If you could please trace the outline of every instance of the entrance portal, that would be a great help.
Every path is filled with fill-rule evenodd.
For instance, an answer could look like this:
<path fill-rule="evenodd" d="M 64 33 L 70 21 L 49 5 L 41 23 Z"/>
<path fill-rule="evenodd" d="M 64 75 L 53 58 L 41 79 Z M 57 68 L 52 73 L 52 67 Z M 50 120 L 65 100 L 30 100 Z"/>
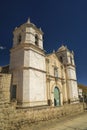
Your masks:
<path fill-rule="evenodd" d="M 60 104 L 60 92 L 57 86 L 56 88 L 55 86 L 54 91 L 54 106 L 59 106 Z"/>

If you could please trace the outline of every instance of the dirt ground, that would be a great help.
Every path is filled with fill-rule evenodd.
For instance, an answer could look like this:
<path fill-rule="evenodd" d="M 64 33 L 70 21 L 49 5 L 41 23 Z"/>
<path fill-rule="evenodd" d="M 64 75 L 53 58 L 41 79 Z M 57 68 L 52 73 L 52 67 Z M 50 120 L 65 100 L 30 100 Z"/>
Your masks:
<path fill-rule="evenodd" d="M 47 121 L 40 122 L 33 124 L 32 124 L 28 126 L 25 127 L 27 128 L 23 128 L 20 130 L 87 130 L 87 112 L 85 112 L 78 115 L 76 115 L 69 117 L 65 117 L 58 119 L 51 120 Z"/>

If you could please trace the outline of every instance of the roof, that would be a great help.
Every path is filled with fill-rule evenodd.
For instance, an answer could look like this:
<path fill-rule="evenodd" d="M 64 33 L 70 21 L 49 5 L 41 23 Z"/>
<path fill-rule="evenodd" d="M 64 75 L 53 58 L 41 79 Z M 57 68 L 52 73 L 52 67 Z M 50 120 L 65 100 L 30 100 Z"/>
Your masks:
<path fill-rule="evenodd" d="M 67 46 L 62 45 L 58 50 L 59 51 L 57 52 L 62 51 L 68 50 Z"/>
<path fill-rule="evenodd" d="M 18 27 L 15 28 L 15 30 L 20 29 L 18 28 L 25 26 L 23 27 L 27 26 L 25 27 L 31 27 L 35 29 L 41 33 L 42 34 L 43 34 L 43 30 L 42 32 L 41 28 L 36 27 L 36 25 L 31 22 L 29 17 L 27 21 L 28 22 L 26 22 Z"/>

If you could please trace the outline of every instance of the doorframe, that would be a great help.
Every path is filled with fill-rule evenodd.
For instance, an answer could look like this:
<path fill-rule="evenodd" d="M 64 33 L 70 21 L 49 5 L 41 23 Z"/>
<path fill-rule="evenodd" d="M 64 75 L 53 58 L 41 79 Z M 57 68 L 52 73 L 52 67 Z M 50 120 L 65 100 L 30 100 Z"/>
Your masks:
<path fill-rule="evenodd" d="M 54 104 L 54 88 L 57 87 L 59 89 L 60 93 L 60 106 L 64 105 L 63 104 L 63 99 L 62 88 L 61 84 L 56 83 L 58 84 L 53 84 L 51 88 L 51 92 L 50 90 L 51 94 L 51 96 L 52 106 L 56 106 Z"/>
<path fill-rule="evenodd" d="M 57 88 L 59 96 L 59 105 L 58 106 L 62 105 L 61 104 L 60 93 L 59 87 L 57 86 L 54 87 L 54 92 L 56 87 Z M 54 95 L 54 106 L 56 107 L 58 105 L 55 105 L 55 100 L 56 102 L 55 97 L 55 92 Z"/>

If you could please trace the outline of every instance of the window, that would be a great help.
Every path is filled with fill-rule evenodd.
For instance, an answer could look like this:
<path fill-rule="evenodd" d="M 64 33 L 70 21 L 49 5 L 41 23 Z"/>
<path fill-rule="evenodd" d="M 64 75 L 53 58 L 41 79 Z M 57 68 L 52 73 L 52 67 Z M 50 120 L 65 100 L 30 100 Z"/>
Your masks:
<path fill-rule="evenodd" d="M 16 99 L 16 95 L 17 87 L 18 86 L 14 85 L 12 87 L 12 99 Z"/>
<path fill-rule="evenodd" d="M 55 78 L 58 78 L 58 68 L 56 67 L 54 67 L 54 74 Z"/>
<path fill-rule="evenodd" d="M 18 38 L 18 45 L 20 43 L 22 39 L 21 35 L 19 35 Z"/>
<path fill-rule="evenodd" d="M 64 57 L 60 56 L 60 60 L 63 64 L 63 58 Z"/>
<path fill-rule="evenodd" d="M 35 36 L 35 45 L 37 45 L 38 47 L 39 43 L 39 39 L 37 33 Z"/>

